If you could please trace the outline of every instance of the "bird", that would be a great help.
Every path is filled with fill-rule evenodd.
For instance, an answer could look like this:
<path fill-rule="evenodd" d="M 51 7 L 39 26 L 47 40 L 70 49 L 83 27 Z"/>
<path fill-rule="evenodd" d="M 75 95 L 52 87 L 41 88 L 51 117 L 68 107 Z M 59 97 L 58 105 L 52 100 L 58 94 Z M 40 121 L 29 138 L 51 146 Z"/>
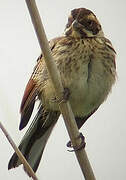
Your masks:
<path fill-rule="evenodd" d="M 105 37 L 102 27 L 99 21 L 96 16 L 91 10 L 84 8 L 77 8 L 72 10 L 71 11 L 67 23 L 65 27 L 64 34 L 49 41 L 51 52 L 61 77 L 62 82 L 64 89 L 68 90 L 69 94 L 68 98 L 75 118 L 78 129 L 80 129 L 89 117 L 95 113 L 100 106 L 106 99 L 111 91 L 112 87 L 116 80 L 116 53 L 110 40 Z M 35 105 L 36 101 L 39 101 L 39 105 L 35 116 L 33 120 L 20 143 L 19 148 L 32 168 L 35 173 L 38 168 L 42 155 L 49 137 L 61 113 L 59 109 L 57 97 L 44 60 L 44 56 L 42 54 L 38 57 L 36 65 L 26 87 L 21 104 L 20 108 L 21 118 L 19 128 L 21 130 L 26 127 L 31 116 Z M 15 152 L 11 158 L 8 165 L 8 169 L 11 169 L 17 167 L 22 164 Z"/>

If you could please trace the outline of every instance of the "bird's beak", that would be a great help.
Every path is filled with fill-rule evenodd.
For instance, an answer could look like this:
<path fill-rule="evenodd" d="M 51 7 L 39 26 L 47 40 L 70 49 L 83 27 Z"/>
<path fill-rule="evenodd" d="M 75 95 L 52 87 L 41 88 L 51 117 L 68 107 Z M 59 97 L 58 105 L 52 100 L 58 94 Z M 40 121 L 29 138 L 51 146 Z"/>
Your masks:
<path fill-rule="evenodd" d="M 87 35 L 83 26 L 76 20 L 74 20 L 72 24 L 73 34 L 74 37 L 87 37 Z"/>
<path fill-rule="evenodd" d="M 65 33 L 67 35 L 72 35 L 74 33 L 75 35 L 75 33 L 79 27 L 79 24 L 77 20 L 74 20 L 70 27 L 68 28 L 66 28 Z"/>
<path fill-rule="evenodd" d="M 79 28 L 80 25 L 79 24 L 77 20 L 74 20 L 72 24 L 72 28 L 75 30 Z"/>

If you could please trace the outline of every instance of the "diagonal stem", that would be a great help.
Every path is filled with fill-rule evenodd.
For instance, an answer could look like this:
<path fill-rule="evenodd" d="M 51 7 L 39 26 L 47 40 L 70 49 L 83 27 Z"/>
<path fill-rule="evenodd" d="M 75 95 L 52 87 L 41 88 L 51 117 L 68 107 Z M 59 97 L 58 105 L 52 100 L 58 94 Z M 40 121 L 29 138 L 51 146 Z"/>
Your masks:
<path fill-rule="evenodd" d="M 28 173 L 33 179 L 34 180 L 38 180 L 38 179 L 35 174 L 34 172 L 28 163 L 23 155 L 17 147 L 16 145 L 10 136 L 7 131 L 4 127 L 0 121 L 0 127 L 6 137 L 13 148 L 18 156 L 20 160 L 26 169 Z"/>

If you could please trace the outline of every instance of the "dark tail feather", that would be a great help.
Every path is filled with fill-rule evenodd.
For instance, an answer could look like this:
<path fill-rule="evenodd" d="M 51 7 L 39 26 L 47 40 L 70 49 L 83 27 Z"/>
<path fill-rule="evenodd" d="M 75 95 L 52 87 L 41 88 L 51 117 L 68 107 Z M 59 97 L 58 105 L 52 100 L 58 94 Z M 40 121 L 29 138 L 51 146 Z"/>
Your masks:
<path fill-rule="evenodd" d="M 44 149 L 48 139 L 52 131 L 52 130 L 58 119 L 60 114 L 59 112 L 49 111 L 51 112 L 46 111 L 41 105 L 39 109 L 39 110 L 33 121 L 23 138 L 19 146 L 19 148 L 23 154 L 34 171 L 35 173 L 39 165 Z M 15 152 L 10 160 L 8 165 L 8 169 L 14 168 L 17 167 L 22 164 Z"/>

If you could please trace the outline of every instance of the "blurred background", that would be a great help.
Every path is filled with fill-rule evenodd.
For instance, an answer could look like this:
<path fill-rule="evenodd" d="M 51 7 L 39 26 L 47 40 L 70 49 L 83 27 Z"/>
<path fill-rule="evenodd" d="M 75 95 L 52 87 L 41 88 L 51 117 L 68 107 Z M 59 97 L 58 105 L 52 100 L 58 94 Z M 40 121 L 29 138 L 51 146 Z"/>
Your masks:
<path fill-rule="evenodd" d="M 62 35 L 67 21 L 67 17 L 72 9 L 81 7 L 85 7 L 92 10 L 97 16 L 102 25 L 106 37 L 111 40 L 117 53 L 117 59 L 116 57 L 118 75 L 117 82 L 107 100 L 91 118 L 85 124 L 80 131 L 86 136 L 86 150 L 97 180 L 126 180 L 126 119 L 125 115 L 126 101 L 126 77 L 125 68 L 126 64 L 125 60 L 126 46 L 126 25 L 125 21 L 126 17 L 126 1 L 102 0 L 97 0 L 93 1 L 89 0 L 66 0 L 62 1 L 56 0 L 51 1 L 49 0 L 37 0 L 37 4 L 39 8 L 42 19 L 48 38 L 49 39 Z M 16 143 L 18 145 L 27 128 L 21 131 L 18 130 L 20 119 L 19 109 L 24 90 L 25 87 L 36 63 L 37 58 L 41 52 L 31 21 L 25 2 L 26 1 L 8 0 L 0 1 L 0 86 L 0 120 L 5 126 Z M 38 178 L 43 180 L 56 179 L 65 180 L 63 179 L 79 180 L 84 179 L 74 154 L 67 152 L 66 143 L 70 141 L 62 118 L 61 116 L 51 136 L 44 152 L 44 154 L 37 173 Z M 9 171 L 7 170 L 8 162 L 13 152 L 12 148 L 0 129 L 0 179 L 27 180 L 28 178 L 21 167 Z"/>

